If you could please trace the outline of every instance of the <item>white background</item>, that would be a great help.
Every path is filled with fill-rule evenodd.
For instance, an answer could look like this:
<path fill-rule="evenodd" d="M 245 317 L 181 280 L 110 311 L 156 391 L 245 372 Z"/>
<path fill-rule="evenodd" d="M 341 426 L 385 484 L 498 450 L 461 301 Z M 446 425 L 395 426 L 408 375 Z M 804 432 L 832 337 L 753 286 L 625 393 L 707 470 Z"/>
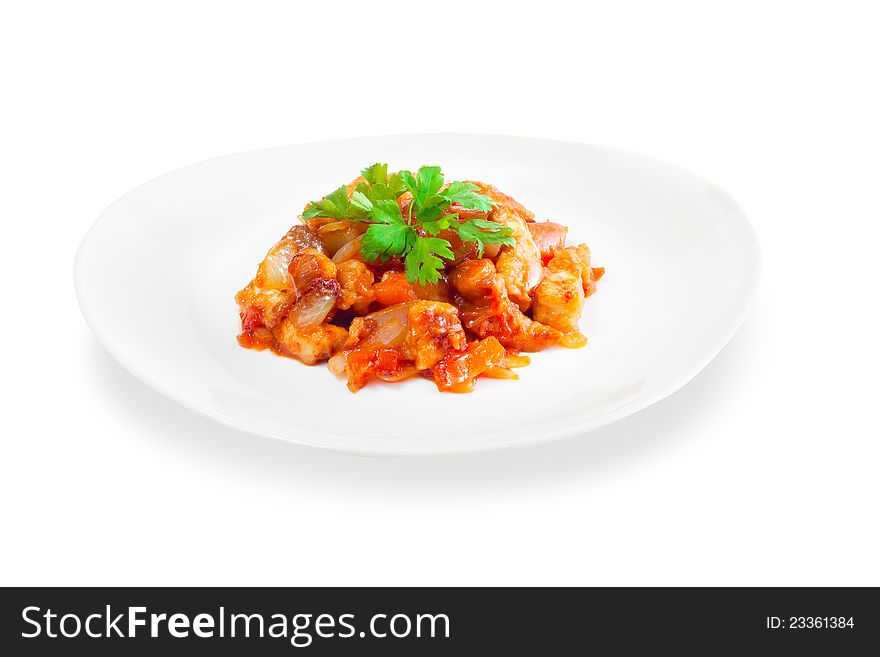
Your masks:
<path fill-rule="evenodd" d="M 0 208 L 3 287 L 0 583 L 7 584 L 610 584 L 880 585 L 878 378 L 878 240 L 880 236 L 880 21 L 867 2 L 630 3 L 438 3 L 5 2 L 0 17 Z M 753 311 L 733 340 L 704 372 L 675 396 L 626 420 L 578 438 L 525 450 L 445 458 L 399 459 L 348 457 L 251 436 L 212 424 L 166 400 L 128 375 L 100 347 L 79 314 L 71 270 L 77 245 L 99 212 L 131 187 L 173 168 L 230 152 L 314 140 L 388 133 L 441 131 L 485 132 L 556 138 L 613 145 L 661 157 L 706 175 L 733 193 L 753 221 L 763 247 L 764 275 Z"/>

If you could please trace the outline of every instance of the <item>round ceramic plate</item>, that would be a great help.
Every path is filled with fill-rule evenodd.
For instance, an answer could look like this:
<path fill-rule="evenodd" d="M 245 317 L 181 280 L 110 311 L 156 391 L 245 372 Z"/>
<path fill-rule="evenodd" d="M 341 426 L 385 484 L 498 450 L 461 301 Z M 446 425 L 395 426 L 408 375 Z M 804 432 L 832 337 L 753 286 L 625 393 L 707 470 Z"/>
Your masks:
<path fill-rule="evenodd" d="M 301 145 L 236 154 L 182 168 L 136 188 L 107 209 L 86 236 L 76 257 L 76 290 L 85 319 L 103 345 L 131 373 L 166 396 L 221 423 L 247 431 L 329 449 L 368 454 L 450 453 L 530 445 L 583 433 L 622 418 L 668 396 L 693 378 L 724 346 L 745 317 L 759 277 L 759 250 L 753 229 L 734 200 L 715 185 L 676 166 L 635 154 L 592 145 L 499 136 L 434 134 L 367 138 Z M 240 318 L 232 296 L 251 279 L 266 251 L 293 225 L 304 205 L 354 177 L 362 167 L 386 161 L 392 170 L 439 163 L 449 179 L 476 179 L 492 183 L 534 211 L 538 220 L 552 220 L 569 226 L 569 243 L 588 243 L 595 265 L 607 268 L 596 294 L 588 299 L 580 325 L 589 345 L 573 350 L 558 348 L 536 353 L 517 381 L 480 379 L 473 394 L 440 394 L 430 380 L 416 379 L 399 384 L 372 384 L 354 395 L 326 368 L 241 348 L 236 341 Z"/>

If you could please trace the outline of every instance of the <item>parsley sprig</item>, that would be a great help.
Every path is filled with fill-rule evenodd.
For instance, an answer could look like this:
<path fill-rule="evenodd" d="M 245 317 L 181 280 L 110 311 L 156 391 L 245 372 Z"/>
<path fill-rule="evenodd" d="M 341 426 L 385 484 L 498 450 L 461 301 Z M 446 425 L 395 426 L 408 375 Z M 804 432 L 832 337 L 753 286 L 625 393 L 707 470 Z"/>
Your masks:
<path fill-rule="evenodd" d="M 515 245 L 510 228 L 486 219 L 472 219 L 461 223 L 456 212 L 448 212 L 452 205 L 488 213 L 495 206 L 490 197 L 479 193 L 476 185 L 458 181 L 446 185 L 439 166 L 423 166 L 414 174 L 408 170 L 388 175 L 387 165 L 377 163 L 361 171 L 363 180 L 349 196 L 346 186 L 342 186 L 319 201 L 310 203 L 303 214 L 303 218 L 324 217 L 369 223 L 361 244 L 361 254 L 367 262 L 385 261 L 394 256 L 403 258 L 408 282 L 421 284 L 438 282 L 445 260 L 454 258 L 449 241 L 437 236 L 442 230 L 454 229 L 460 238 L 477 244 L 479 257 L 483 256 L 485 244 Z M 404 218 L 398 198 L 408 191 L 413 196 Z"/>

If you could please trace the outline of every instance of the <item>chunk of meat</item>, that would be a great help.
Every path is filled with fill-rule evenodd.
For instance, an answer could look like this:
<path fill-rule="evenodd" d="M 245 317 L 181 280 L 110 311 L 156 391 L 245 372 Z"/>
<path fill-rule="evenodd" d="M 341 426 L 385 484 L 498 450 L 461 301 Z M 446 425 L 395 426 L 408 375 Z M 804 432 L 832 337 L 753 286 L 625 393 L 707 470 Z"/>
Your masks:
<path fill-rule="evenodd" d="M 485 259 L 468 260 L 455 267 L 450 274 L 449 279 L 450 283 L 464 299 L 474 301 L 486 298 L 492 298 L 500 294 L 499 283 L 495 266 L 491 260 Z"/>
<path fill-rule="evenodd" d="M 580 244 L 576 246 L 565 247 L 565 254 L 557 253 L 563 260 L 568 259 L 576 261 L 579 266 L 580 274 L 584 289 L 585 296 L 588 297 L 595 292 L 596 288 L 595 283 L 604 275 L 605 269 L 602 267 L 591 267 L 591 254 L 590 250 L 586 244 Z M 573 264 L 567 267 L 573 267 Z"/>
<path fill-rule="evenodd" d="M 236 298 L 239 308 L 243 331 L 250 331 L 261 326 L 272 328 L 278 324 L 287 314 L 294 300 L 292 290 L 280 290 L 274 289 L 264 290 L 258 289 L 252 281 L 247 287 L 237 293 Z"/>
<path fill-rule="evenodd" d="M 458 309 L 450 304 L 433 301 L 419 301 L 410 305 L 407 317 L 406 349 L 418 370 L 429 369 L 449 352 L 462 350 L 467 346 L 467 340 L 458 315 Z"/>
<path fill-rule="evenodd" d="M 528 284 L 525 263 L 513 252 L 509 250 L 502 250 L 495 263 L 497 273 L 504 281 L 508 296 L 524 312 L 530 308 L 532 301 Z"/>
<path fill-rule="evenodd" d="M 367 313 L 370 305 L 376 297 L 373 290 L 374 276 L 371 270 L 360 260 L 347 260 L 337 265 L 337 277 L 340 287 L 340 296 L 337 302 L 337 308 L 344 310 L 350 309 L 358 315 L 363 315 Z"/>
<path fill-rule="evenodd" d="M 605 269 L 602 267 L 591 267 L 591 253 L 586 244 L 580 244 L 575 247 L 567 247 L 566 251 L 572 250 L 581 264 L 581 275 L 586 298 L 595 292 L 596 288 L 595 283 L 604 275 Z"/>
<path fill-rule="evenodd" d="M 558 330 L 530 319 L 508 298 L 505 281 L 489 259 L 466 261 L 454 269 L 450 275 L 450 282 L 462 298 L 460 305 L 462 322 L 466 328 L 482 338 L 493 336 L 505 347 L 523 351 L 537 351 L 559 343 L 562 335 Z"/>
<path fill-rule="evenodd" d="M 589 285 L 586 290 L 585 294 L 588 297 L 595 292 L 596 288 L 596 282 L 600 280 L 604 276 L 605 272 L 605 267 L 594 267 L 590 269 L 591 273 L 591 280 Z"/>
<path fill-rule="evenodd" d="M 434 380 L 439 390 L 458 393 L 472 392 L 477 377 L 485 373 L 499 374 L 503 367 L 506 351 L 499 341 L 493 337 L 488 338 L 470 343 L 465 350 L 453 351 L 448 354 L 433 367 L 432 371 Z"/>
<path fill-rule="evenodd" d="M 559 330 L 531 319 L 522 313 L 517 306 L 508 300 L 499 300 L 494 302 L 485 303 L 465 304 L 461 313 L 462 323 L 466 328 L 482 338 L 491 336 L 497 338 L 506 348 L 529 352 L 535 352 L 559 344 L 564 336 Z"/>
<path fill-rule="evenodd" d="M 548 266 L 540 284 L 536 289 L 534 302 L 533 313 L 535 320 L 555 328 L 565 333 L 577 332 L 577 324 L 583 308 L 585 296 L 582 282 L 578 272 L 560 268 L 552 268 Z M 550 261 L 551 266 L 557 258 Z"/>
<path fill-rule="evenodd" d="M 545 263 L 552 257 L 556 250 L 564 247 L 568 228 L 560 224 L 548 221 L 531 223 L 527 224 L 529 230 L 536 245 L 540 252 L 542 258 Z"/>
<path fill-rule="evenodd" d="M 575 247 L 568 247 L 557 250 L 546 266 L 542 280 L 535 292 L 534 299 L 533 316 L 536 320 L 554 327 L 565 333 L 578 333 L 578 321 L 581 315 L 585 298 L 595 290 L 595 277 L 594 270 L 590 265 L 590 251 L 586 245 L 582 244 Z"/>
<path fill-rule="evenodd" d="M 554 259 L 547 265 L 553 269 L 565 269 L 578 272 L 581 278 L 584 288 L 585 294 L 589 283 L 592 279 L 591 260 L 591 254 L 590 250 L 586 244 L 578 244 L 580 245 L 567 247 L 556 253 Z"/>
<path fill-rule="evenodd" d="M 542 273 L 542 263 L 541 254 L 522 215 L 502 205 L 491 213 L 491 219 L 510 228 L 516 245 L 502 247 L 496 262 L 496 268 L 506 285 L 508 297 L 524 312 L 531 306 L 532 300 L 530 295 L 540 281 Z"/>
<path fill-rule="evenodd" d="M 431 367 L 451 351 L 464 349 L 468 343 L 455 306 L 440 302 L 417 300 L 396 305 L 353 320 L 343 350 L 331 357 L 330 365 L 332 372 L 346 375 L 350 390 L 357 391 L 373 379 L 399 380 Z"/>
<path fill-rule="evenodd" d="M 279 350 L 287 355 L 297 358 L 307 365 L 313 365 L 322 360 L 326 360 L 342 347 L 347 337 L 347 331 L 343 328 L 330 324 L 318 324 L 303 328 L 299 327 L 289 319 L 285 318 L 272 332 L 276 340 Z"/>

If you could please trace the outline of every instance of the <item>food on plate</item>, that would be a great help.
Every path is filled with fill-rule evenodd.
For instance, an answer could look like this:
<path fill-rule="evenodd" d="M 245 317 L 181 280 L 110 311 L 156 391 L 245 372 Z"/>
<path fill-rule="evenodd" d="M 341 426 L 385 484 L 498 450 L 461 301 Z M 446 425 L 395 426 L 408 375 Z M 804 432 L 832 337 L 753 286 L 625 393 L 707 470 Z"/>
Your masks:
<path fill-rule="evenodd" d="M 423 166 L 416 172 L 389 173 L 386 163 L 365 168 L 358 178 L 305 207 L 297 223 L 268 252 L 252 281 L 236 295 L 241 320 L 240 345 L 255 349 L 268 349 L 311 365 L 327 360 L 331 372 L 344 376 L 354 393 L 372 381 L 396 382 L 415 377 L 431 378 L 440 391 L 471 392 L 478 377 L 516 379 L 513 369 L 530 363 L 520 352 L 536 352 L 552 346 L 579 347 L 588 342 L 577 327 L 586 298 L 593 294 L 605 268 L 592 267 L 590 249 L 584 244 L 566 246 L 567 227 L 551 221 L 536 221 L 533 213 L 495 187 L 476 181 L 446 183 L 439 166 Z"/>

